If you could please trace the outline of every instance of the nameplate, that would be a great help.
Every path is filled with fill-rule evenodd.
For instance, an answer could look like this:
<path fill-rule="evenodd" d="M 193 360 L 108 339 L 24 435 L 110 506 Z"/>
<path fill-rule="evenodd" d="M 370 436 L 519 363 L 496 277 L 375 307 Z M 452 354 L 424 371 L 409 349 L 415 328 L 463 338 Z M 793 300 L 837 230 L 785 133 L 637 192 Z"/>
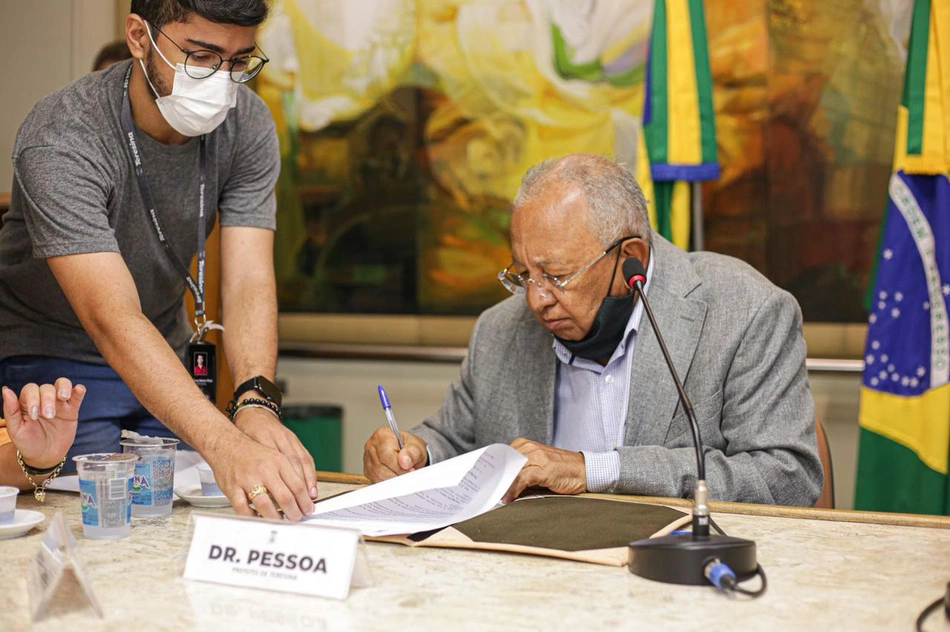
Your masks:
<path fill-rule="evenodd" d="M 42 618 L 48 609 L 52 608 L 59 614 L 83 609 L 88 605 L 101 619 L 103 615 L 101 607 L 92 590 L 76 552 L 77 546 L 76 540 L 66 525 L 62 512 L 57 512 L 51 521 L 40 547 L 27 569 L 27 588 L 31 617 L 34 622 Z"/>
<path fill-rule="evenodd" d="M 230 517 L 193 513 L 194 529 L 183 575 L 187 579 L 244 587 L 344 599 L 348 596 L 351 584 L 360 584 L 367 569 L 358 568 L 356 563 L 366 561 L 358 552 L 360 533 L 353 530 L 309 525 L 305 523 L 275 522 L 252 518 Z"/>

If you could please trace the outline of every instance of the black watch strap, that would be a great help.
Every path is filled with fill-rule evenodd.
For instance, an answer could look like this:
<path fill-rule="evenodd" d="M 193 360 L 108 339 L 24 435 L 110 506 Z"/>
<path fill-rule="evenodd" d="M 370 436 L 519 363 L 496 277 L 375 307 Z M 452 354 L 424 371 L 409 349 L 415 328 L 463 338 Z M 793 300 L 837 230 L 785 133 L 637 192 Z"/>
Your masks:
<path fill-rule="evenodd" d="M 273 382 L 262 376 L 255 376 L 239 385 L 235 390 L 234 396 L 232 401 L 236 403 L 238 399 L 248 392 L 253 391 L 257 392 L 260 396 L 274 404 L 275 406 L 280 407 L 282 400 L 282 394 L 279 388 Z"/>

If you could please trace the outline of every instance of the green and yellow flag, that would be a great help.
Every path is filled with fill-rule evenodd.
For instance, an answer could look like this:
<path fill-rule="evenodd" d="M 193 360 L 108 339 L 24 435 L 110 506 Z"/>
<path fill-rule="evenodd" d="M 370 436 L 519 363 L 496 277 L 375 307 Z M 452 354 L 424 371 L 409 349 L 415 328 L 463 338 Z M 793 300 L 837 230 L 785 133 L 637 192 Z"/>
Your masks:
<path fill-rule="evenodd" d="M 950 448 L 950 333 L 947 302 L 950 292 L 950 90 L 950 3 L 915 0 L 902 103 L 899 109 L 894 168 L 889 184 L 889 201 L 883 224 L 877 272 L 872 295 L 861 398 L 859 459 L 855 503 L 856 509 L 950 515 L 950 478 L 947 471 Z"/>
<path fill-rule="evenodd" d="M 717 150 L 711 75 L 704 14 L 702 0 L 656 0 L 655 6 L 646 81 L 646 89 L 643 121 L 645 142 L 653 184 L 651 218 L 657 231 L 683 249 L 689 248 L 690 232 L 690 183 L 718 179 L 720 172 Z"/>

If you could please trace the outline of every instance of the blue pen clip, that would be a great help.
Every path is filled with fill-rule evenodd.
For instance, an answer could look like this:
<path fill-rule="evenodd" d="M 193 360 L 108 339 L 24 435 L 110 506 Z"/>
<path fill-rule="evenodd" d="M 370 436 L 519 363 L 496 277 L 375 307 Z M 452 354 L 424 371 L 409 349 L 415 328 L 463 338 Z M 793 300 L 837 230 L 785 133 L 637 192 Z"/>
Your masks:
<path fill-rule="evenodd" d="M 383 387 L 380 385 L 378 388 L 378 392 L 381 403 L 384 409 L 390 409 L 391 405 L 387 395 Z"/>
<path fill-rule="evenodd" d="M 390 427 L 397 441 L 400 451 L 404 448 L 403 441 L 394 416 L 390 402 L 384 388 L 380 385 L 378 388 L 379 397 L 386 417 Z"/>

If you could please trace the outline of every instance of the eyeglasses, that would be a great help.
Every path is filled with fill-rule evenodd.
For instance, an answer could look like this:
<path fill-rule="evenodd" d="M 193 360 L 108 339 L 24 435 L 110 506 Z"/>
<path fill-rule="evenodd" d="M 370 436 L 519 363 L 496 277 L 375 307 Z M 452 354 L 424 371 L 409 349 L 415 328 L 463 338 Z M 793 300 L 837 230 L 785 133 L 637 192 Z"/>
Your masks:
<path fill-rule="evenodd" d="M 567 285 L 592 267 L 625 241 L 633 237 L 626 236 L 615 242 L 589 263 L 583 267 L 577 272 L 562 280 L 557 277 L 543 273 L 540 280 L 532 279 L 512 270 L 514 263 L 498 273 L 498 279 L 505 288 L 513 294 L 522 295 L 526 293 L 529 286 L 533 286 L 542 298 L 547 298 L 548 294 L 544 290 L 545 284 L 556 288 L 563 294 Z"/>
<path fill-rule="evenodd" d="M 265 56 L 248 55 L 225 59 L 218 53 L 208 50 L 198 50 L 190 51 L 181 47 L 158 27 L 153 24 L 151 26 L 178 48 L 186 57 L 183 65 L 187 75 L 195 79 L 202 79 L 212 76 L 226 61 L 229 65 L 230 69 L 229 75 L 232 81 L 239 83 L 245 83 L 257 76 L 269 59 Z"/>

